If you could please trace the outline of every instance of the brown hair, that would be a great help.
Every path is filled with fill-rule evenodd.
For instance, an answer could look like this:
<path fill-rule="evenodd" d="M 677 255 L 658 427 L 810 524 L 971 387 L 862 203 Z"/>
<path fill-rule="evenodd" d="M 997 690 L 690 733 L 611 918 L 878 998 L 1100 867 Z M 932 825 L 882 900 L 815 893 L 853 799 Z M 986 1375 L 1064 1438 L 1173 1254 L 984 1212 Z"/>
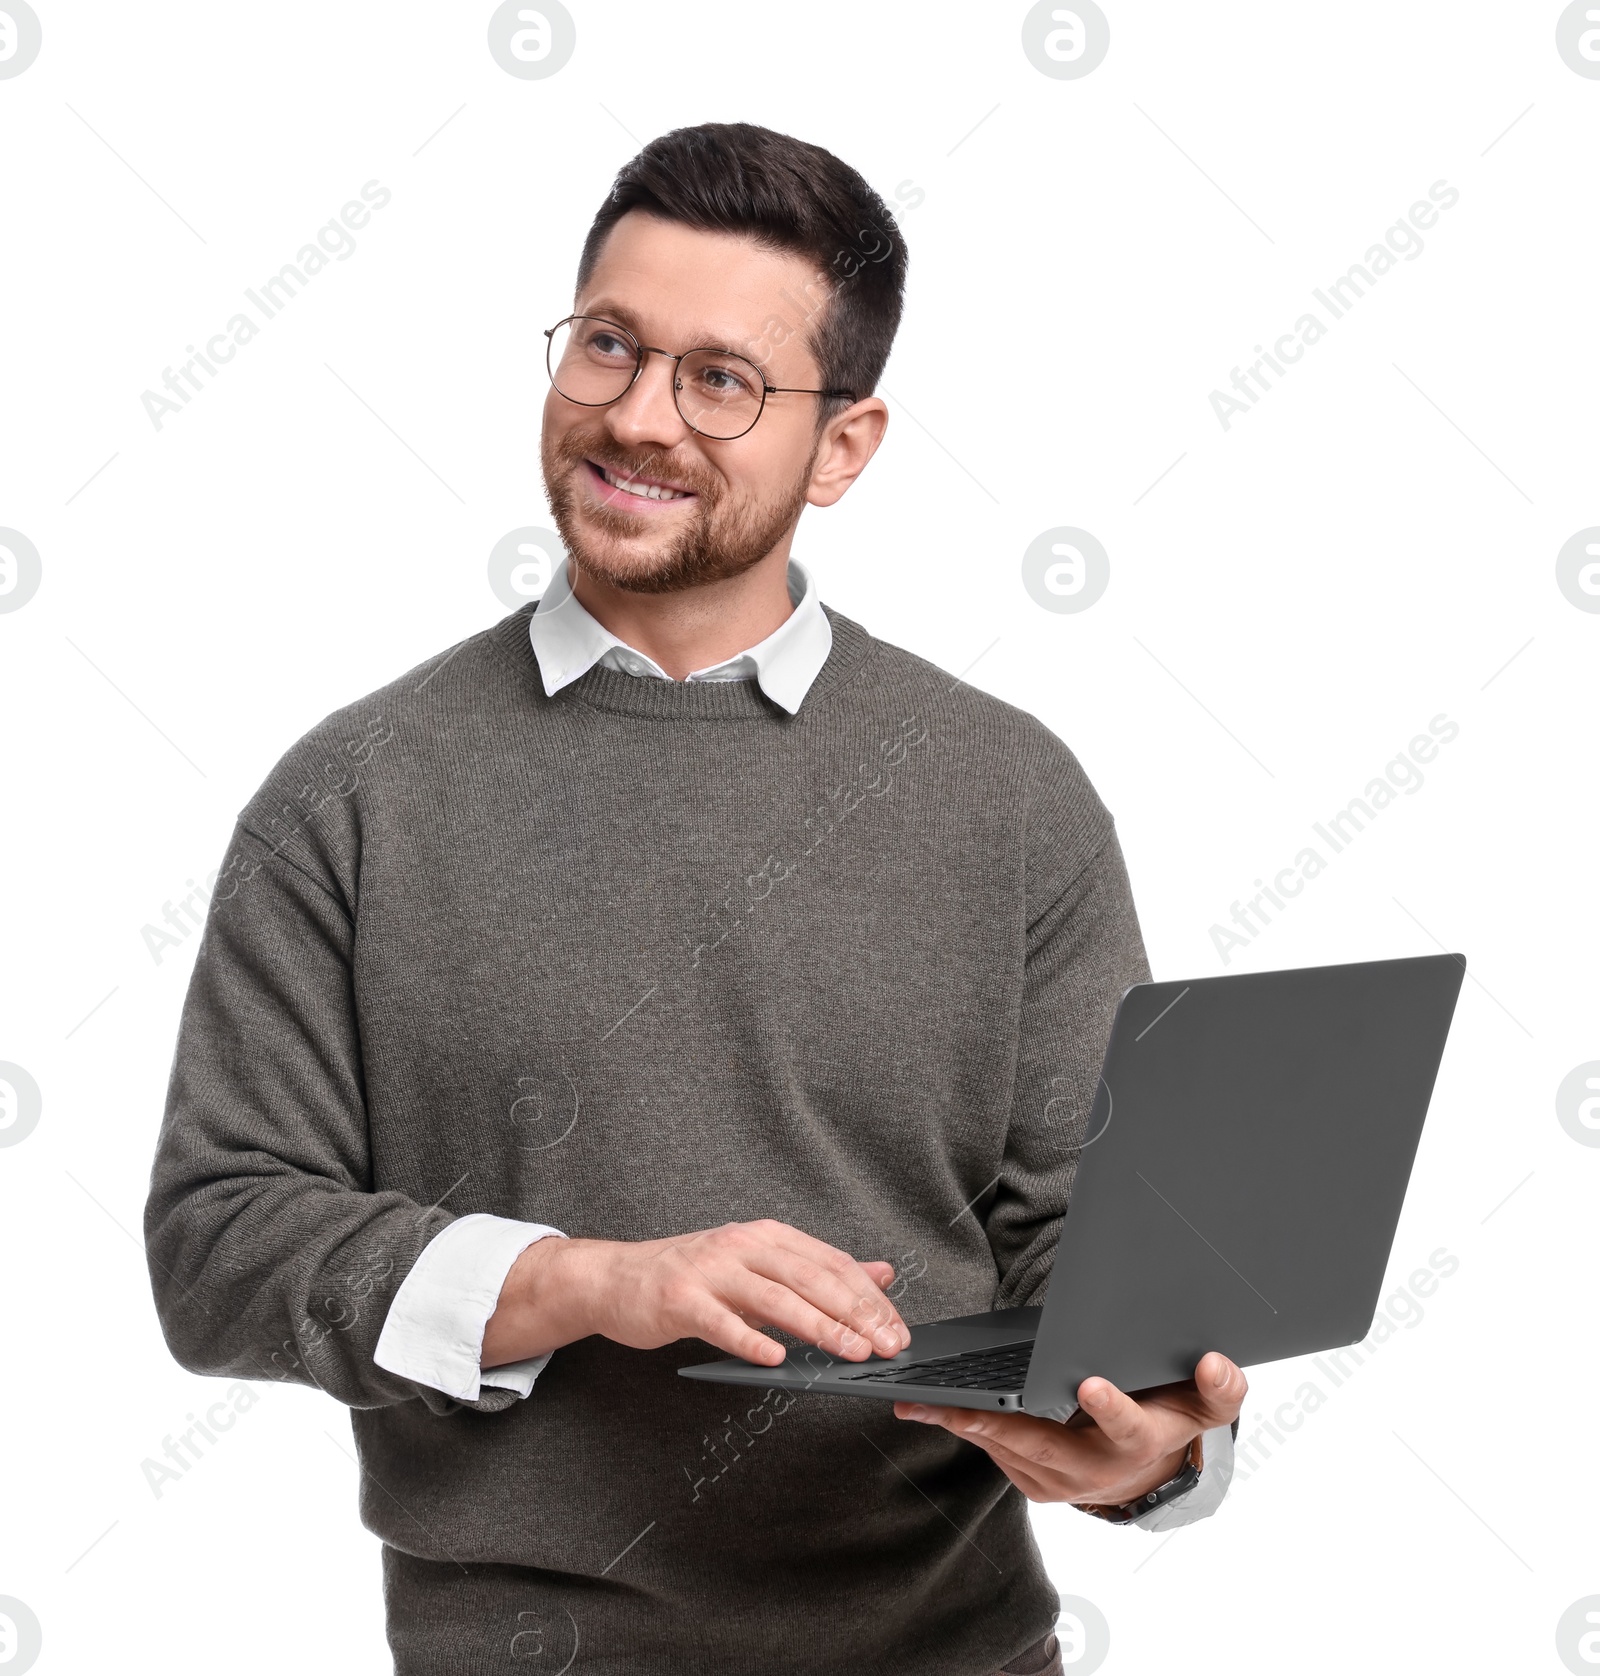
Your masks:
<path fill-rule="evenodd" d="M 887 205 L 858 172 L 822 148 L 756 125 L 711 123 L 671 131 L 649 143 L 620 170 L 584 241 L 575 288 L 580 293 L 591 275 L 607 235 L 623 215 L 635 209 L 698 229 L 746 235 L 764 246 L 810 258 L 819 268 L 817 287 L 807 286 L 806 342 L 819 363 L 825 387 L 852 390 L 858 398 L 873 392 L 886 364 L 902 313 L 908 253 Z M 847 404 L 837 399 L 821 403 L 823 420 Z"/>

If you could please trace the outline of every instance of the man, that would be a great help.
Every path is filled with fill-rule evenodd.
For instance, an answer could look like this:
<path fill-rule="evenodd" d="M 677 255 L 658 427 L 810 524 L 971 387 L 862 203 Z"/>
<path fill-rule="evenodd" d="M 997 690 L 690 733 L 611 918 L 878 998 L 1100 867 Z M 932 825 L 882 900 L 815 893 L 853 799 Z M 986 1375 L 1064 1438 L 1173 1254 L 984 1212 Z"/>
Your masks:
<path fill-rule="evenodd" d="M 789 1340 L 857 1360 L 904 1346 L 906 1324 L 1041 1299 L 1116 998 L 1149 973 L 1113 822 L 1068 749 L 1038 723 L 826 609 L 789 549 L 802 508 L 836 503 L 869 463 L 888 422 L 875 388 L 899 321 L 906 257 L 892 217 L 859 175 L 822 150 L 750 125 L 706 125 L 660 138 L 623 169 L 582 250 L 573 315 L 550 331 L 541 465 L 570 562 L 542 598 L 322 723 L 288 753 L 239 817 L 188 994 L 146 1219 L 153 1283 L 168 1344 L 193 1371 L 312 1382 L 353 1409 L 365 1523 L 382 1538 L 390 1639 L 401 1676 L 463 1676 L 521 1659 L 584 1672 L 897 1672 L 953 1676 L 1056 1670 L 1055 1596 L 1030 1535 L 1026 1499 L 1112 1509 L 1170 1484 L 1197 1458 L 1201 1482 L 1155 1515 L 1176 1524 L 1214 1509 L 1226 1482 L 1244 1375 L 1212 1352 L 1189 1383 L 1133 1398 L 1090 1378 L 1076 1423 L 716 1387 L 676 1377 L 708 1348 L 773 1365 Z"/>

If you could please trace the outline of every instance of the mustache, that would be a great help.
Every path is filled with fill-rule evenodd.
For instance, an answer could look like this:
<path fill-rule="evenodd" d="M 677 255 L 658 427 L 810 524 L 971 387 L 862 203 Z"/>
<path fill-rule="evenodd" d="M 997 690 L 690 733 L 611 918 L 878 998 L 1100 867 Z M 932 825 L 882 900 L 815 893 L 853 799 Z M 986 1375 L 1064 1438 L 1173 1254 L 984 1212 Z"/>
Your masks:
<path fill-rule="evenodd" d="M 690 490 L 707 502 L 714 501 L 720 495 L 720 480 L 698 463 L 676 459 L 673 452 L 657 450 L 631 455 L 597 436 L 569 433 L 560 440 L 556 452 L 561 463 L 572 469 L 590 460 L 619 476 L 663 480 Z"/>

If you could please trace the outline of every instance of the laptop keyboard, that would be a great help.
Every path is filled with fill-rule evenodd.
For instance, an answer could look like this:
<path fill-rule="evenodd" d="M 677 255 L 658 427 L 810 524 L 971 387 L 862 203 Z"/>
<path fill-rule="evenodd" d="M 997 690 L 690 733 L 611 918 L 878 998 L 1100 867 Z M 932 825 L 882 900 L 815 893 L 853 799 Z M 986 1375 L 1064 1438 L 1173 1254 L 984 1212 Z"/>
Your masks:
<path fill-rule="evenodd" d="M 961 1353 L 851 1376 L 855 1381 L 908 1384 L 938 1388 L 977 1389 L 1020 1392 L 1024 1385 L 1033 1347 L 1032 1340 L 1021 1344 Z"/>

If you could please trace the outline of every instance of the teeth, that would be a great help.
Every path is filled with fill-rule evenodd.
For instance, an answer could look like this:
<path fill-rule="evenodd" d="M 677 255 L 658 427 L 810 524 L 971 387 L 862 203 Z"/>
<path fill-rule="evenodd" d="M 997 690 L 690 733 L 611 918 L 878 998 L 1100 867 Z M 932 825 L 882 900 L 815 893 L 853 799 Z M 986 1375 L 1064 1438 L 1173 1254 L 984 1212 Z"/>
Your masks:
<path fill-rule="evenodd" d="M 601 467 L 601 474 L 608 485 L 638 497 L 665 500 L 677 498 L 685 498 L 687 492 L 674 490 L 662 487 L 639 484 L 622 480 L 609 470 Z"/>

